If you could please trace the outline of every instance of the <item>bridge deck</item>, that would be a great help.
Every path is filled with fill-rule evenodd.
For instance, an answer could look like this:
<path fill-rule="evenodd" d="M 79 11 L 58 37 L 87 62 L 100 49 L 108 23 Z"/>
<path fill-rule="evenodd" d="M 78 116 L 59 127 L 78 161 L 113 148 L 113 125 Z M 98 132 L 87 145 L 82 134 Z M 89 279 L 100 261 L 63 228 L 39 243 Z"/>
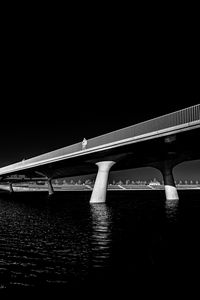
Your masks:
<path fill-rule="evenodd" d="M 200 104 L 197 105 L 193 106 L 162 116 L 143 122 L 118 130 L 99 136 L 92 138 L 87 141 L 87 149 L 85 150 L 82 149 L 82 142 L 77 143 L 69 146 L 40 155 L 2 168 L 0 168 L 0 175 L 8 174 L 14 172 L 27 169 L 41 165 L 51 163 L 59 160 L 63 160 L 75 156 L 80 156 L 88 153 L 92 151 L 100 151 L 107 148 L 112 147 L 117 147 L 126 143 L 131 143 L 136 141 L 142 138 L 151 137 L 155 136 L 160 133 L 168 133 L 172 132 L 176 130 L 184 130 L 192 128 L 195 125 L 200 126 Z"/>

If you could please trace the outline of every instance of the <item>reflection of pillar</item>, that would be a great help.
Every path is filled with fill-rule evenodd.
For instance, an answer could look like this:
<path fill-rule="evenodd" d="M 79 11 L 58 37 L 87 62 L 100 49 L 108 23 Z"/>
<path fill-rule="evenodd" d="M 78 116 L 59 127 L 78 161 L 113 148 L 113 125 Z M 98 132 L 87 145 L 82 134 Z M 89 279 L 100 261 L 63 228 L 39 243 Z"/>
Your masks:
<path fill-rule="evenodd" d="M 165 190 L 166 199 L 169 200 L 174 200 L 179 199 L 177 189 L 175 185 L 173 174 L 173 166 L 171 162 L 166 160 L 160 169 L 160 170 L 162 173 L 164 182 Z"/>
<path fill-rule="evenodd" d="M 13 187 L 11 182 L 9 182 L 9 192 L 12 193 L 14 192 Z"/>
<path fill-rule="evenodd" d="M 47 182 L 48 188 L 48 192 L 49 196 L 53 195 L 54 193 L 54 191 L 51 180 L 49 178 Z"/>
<path fill-rule="evenodd" d="M 105 202 L 103 205 L 99 204 L 100 205 L 91 206 L 91 213 L 93 224 L 93 228 L 96 235 L 96 233 L 101 236 L 104 236 L 105 233 L 107 237 L 108 229 L 110 222 L 110 215 L 109 210 Z"/>
<path fill-rule="evenodd" d="M 114 161 L 102 161 L 95 164 L 98 166 L 98 171 L 93 190 L 90 201 L 90 203 L 104 203 L 106 200 L 107 187 L 108 181 L 108 177 L 110 169 L 115 163 Z"/>
<path fill-rule="evenodd" d="M 92 254 L 92 263 L 94 267 L 101 267 L 107 265 L 107 261 L 109 258 L 112 250 L 111 246 L 112 238 L 112 226 L 110 226 L 112 223 L 112 217 L 109 209 L 106 204 L 107 203 L 98 203 L 100 204 L 93 205 L 91 206 L 92 228 L 91 244 Z"/>
<path fill-rule="evenodd" d="M 166 214 L 167 218 L 171 221 L 174 222 L 176 220 L 177 216 L 178 206 L 179 202 L 178 199 L 175 199 L 171 200 L 166 200 L 165 204 Z"/>

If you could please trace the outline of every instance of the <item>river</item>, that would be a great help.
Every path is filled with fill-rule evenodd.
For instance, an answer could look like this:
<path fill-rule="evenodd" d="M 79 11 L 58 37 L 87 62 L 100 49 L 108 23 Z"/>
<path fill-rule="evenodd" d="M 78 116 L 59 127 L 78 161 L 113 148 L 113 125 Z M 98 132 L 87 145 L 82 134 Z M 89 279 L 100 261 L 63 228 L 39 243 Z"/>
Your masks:
<path fill-rule="evenodd" d="M 58 192 L 50 199 L 46 193 L 18 193 L 11 195 L 4 193 L 0 194 L 0 290 L 18 288 L 22 289 L 33 288 L 47 289 L 56 288 L 102 287 L 106 287 L 111 289 L 124 288 L 134 289 L 140 285 L 151 282 L 151 287 L 159 283 L 165 286 L 177 283 L 177 278 L 181 279 L 183 284 L 192 278 L 197 279 L 195 272 L 199 273 L 200 261 L 200 191 L 180 191 L 180 201 L 165 201 L 164 191 L 133 191 L 113 192 L 109 191 L 107 197 L 107 204 L 89 205 L 90 192 Z"/>

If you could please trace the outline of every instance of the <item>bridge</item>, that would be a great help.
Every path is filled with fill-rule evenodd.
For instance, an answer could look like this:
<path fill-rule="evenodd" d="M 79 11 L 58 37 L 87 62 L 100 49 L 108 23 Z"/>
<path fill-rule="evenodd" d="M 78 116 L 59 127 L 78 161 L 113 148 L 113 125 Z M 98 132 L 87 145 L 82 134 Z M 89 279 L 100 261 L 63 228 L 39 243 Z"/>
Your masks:
<path fill-rule="evenodd" d="M 48 185 L 49 195 L 53 194 L 52 180 L 58 178 L 72 176 L 92 174 L 97 172 L 95 183 L 90 199 L 90 203 L 100 203 L 106 201 L 106 197 L 108 178 L 110 170 L 121 170 L 149 166 L 157 168 L 162 173 L 165 187 L 165 194 L 167 199 L 178 199 L 178 195 L 173 176 L 173 168 L 178 164 L 185 161 L 200 159 L 200 148 L 199 144 L 200 136 L 200 104 L 180 110 L 124 128 L 81 142 L 56 150 L 19 162 L 0 168 L 0 181 L 8 183 L 12 193 L 12 183 L 17 181 L 21 178 L 27 178 L 31 179 L 36 177 L 47 181 Z"/>

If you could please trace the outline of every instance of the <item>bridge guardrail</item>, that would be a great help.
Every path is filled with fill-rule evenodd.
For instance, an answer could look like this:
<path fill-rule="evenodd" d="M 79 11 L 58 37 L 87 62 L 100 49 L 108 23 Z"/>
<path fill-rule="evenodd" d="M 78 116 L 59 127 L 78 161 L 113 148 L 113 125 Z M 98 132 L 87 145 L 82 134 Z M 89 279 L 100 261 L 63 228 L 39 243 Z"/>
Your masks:
<path fill-rule="evenodd" d="M 139 123 L 131 126 L 102 135 L 88 140 L 88 149 L 102 144 L 105 144 L 132 137 L 152 132 L 157 131 L 171 127 L 175 127 L 175 126 L 193 122 L 200 120 L 200 104 L 193 106 L 174 112 Z"/>

